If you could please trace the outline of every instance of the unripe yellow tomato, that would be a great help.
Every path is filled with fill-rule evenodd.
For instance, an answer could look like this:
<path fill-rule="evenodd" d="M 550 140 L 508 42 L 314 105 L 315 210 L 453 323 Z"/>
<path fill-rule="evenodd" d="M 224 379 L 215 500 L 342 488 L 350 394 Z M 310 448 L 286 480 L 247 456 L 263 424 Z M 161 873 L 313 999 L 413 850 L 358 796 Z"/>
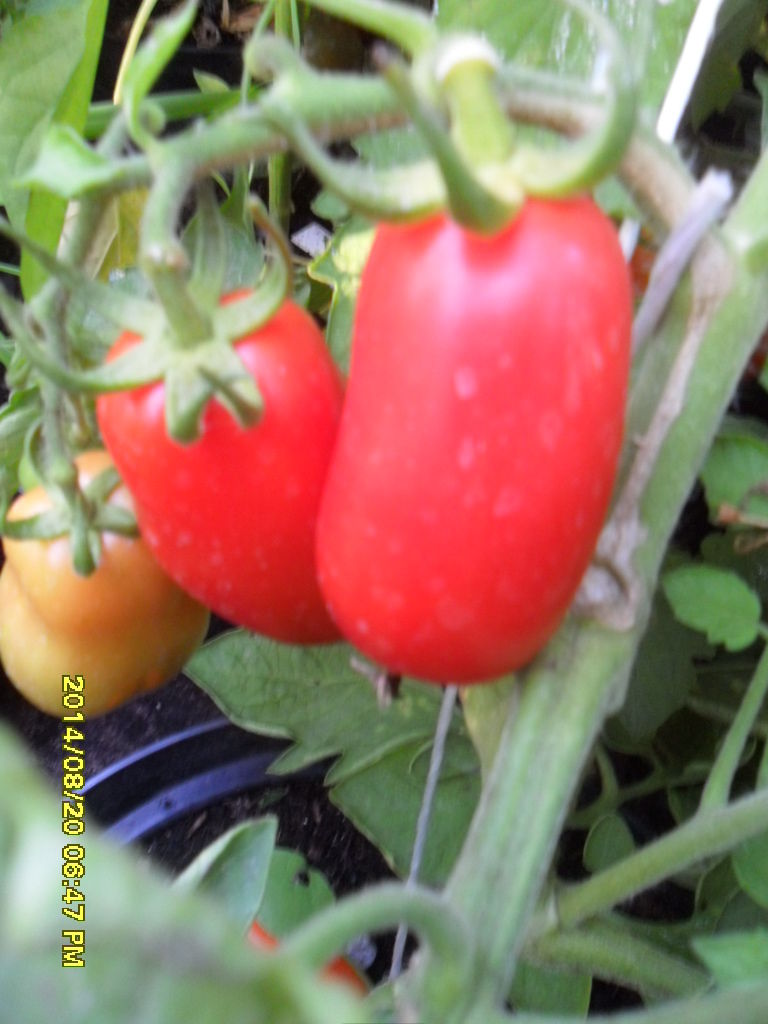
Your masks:
<path fill-rule="evenodd" d="M 84 713 L 88 717 L 104 713 L 140 692 L 155 688 L 176 674 L 206 634 L 209 611 L 178 588 L 160 568 L 141 539 L 104 532 L 100 564 L 90 576 L 80 577 L 73 568 L 68 536 L 49 540 L 3 540 L 6 560 L 0 573 L 0 659 L 10 680 L 28 700 L 42 710 L 59 717 L 62 713 L 62 675 L 83 675 Z M 42 488 L 34 488 L 13 502 L 8 519 L 24 519 L 50 508 L 50 498 Z M 93 451 L 80 455 L 76 461 L 82 487 L 113 463 L 106 451 Z M 108 502 L 130 508 L 132 499 L 122 484 L 110 496 Z"/>

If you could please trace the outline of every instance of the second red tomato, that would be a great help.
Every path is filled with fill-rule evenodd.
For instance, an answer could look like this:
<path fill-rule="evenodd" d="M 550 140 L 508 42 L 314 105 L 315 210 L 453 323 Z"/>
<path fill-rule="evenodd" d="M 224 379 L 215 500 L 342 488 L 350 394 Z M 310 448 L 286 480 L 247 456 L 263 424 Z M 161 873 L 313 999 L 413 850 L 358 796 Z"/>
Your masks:
<path fill-rule="evenodd" d="M 244 430 L 216 400 L 209 403 L 203 415 L 201 436 L 193 444 L 181 445 L 167 436 L 164 415 L 165 391 L 163 383 L 100 397 L 97 404 L 99 424 L 106 445 L 135 502 L 143 538 L 167 573 L 185 590 L 224 618 L 281 641 L 309 643 L 335 640 L 339 635 L 328 615 L 316 581 L 314 547 L 316 516 L 342 406 L 343 384 L 325 346 L 322 334 L 307 313 L 289 301 L 259 330 L 236 343 L 237 352 L 259 386 L 264 402 L 263 416 L 255 426 Z M 139 341 L 137 336 L 126 334 L 114 345 L 111 359 Z"/>
<path fill-rule="evenodd" d="M 373 659 L 392 670 L 439 682 L 469 682 L 492 678 L 526 663 L 544 645 L 564 616 L 588 564 L 608 506 L 622 437 L 630 344 L 631 303 L 628 273 L 613 226 L 590 200 L 528 201 L 511 224 L 492 238 L 474 234 L 441 215 L 411 226 L 380 225 L 363 277 L 357 304 L 347 397 L 318 521 L 318 571 L 330 610 L 345 636 Z"/>

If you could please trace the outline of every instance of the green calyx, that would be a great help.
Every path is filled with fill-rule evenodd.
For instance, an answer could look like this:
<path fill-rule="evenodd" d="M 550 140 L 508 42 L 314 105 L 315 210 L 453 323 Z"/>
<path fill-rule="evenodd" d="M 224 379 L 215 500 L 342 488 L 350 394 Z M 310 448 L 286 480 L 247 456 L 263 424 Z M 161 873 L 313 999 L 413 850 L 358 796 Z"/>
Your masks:
<path fill-rule="evenodd" d="M 143 256 L 160 303 L 123 294 L 112 287 L 85 277 L 81 272 L 57 259 L 1 220 L 0 232 L 28 247 L 62 286 L 86 298 L 89 304 L 123 331 L 131 332 L 142 339 L 109 362 L 81 369 L 63 356 L 59 343 L 60 327 L 53 310 L 43 306 L 28 311 L 5 294 L 0 295 L 0 308 L 21 354 L 45 381 L 68 392 L 95 394 L 129 390 L 164 379 L 166 387 L 166 418 L 169 435 L 183 444 L 197 439 L 202 412 L 209 400 L 217 399 L 245 427 L 255 424 L 264 409 L 258 388 L 236 353 L 232 343 L 258 329 L 277 312 L 291 286 L 290 253 L 282 236 L 272 225 L 259 201 L 253 198 L 248 206 L 254 222 L 269 233 L 266 269 L 258 287 L 224 306 L 219 304 L 224 275 L 224 252 L 215 204 L 208 188 L 199 190 L 201 229 L 196 236 L 203 241 L 193 255 L 191 273 L 186 254 L 173 238 L 162 251 Z"/>
<path fill-rule="evenodd" d="M 589 188 L 617 166 L 634 127 L 635 101 L 630 65 L 613 25 L 584 0 L 562 0 L 592 27 L 598 47 L 591 90 L 602 103 L 598 123 L 581 138 L 557 147 L 540 147 L 520 141 L 505 111 L 505 96 L 518 76 L 537 82 L 545 92 L 552 87 L 552 74 L 508 66 L 484 38 L 470 34 L 439 35 L 434 23 L 404 8 L 371 0 L 357 0 L 347 5 L 325 0 L 313 4 L 379 33 L 413 57 L 409 66 L 382 44 L 373 50 L 375 60 L 403 110 L 423 140 L 427 154 L 423 160 L 400 167 L 383 169 L 333 158 L 300 113 L 302 95 L 337 95 L 336 82 L 341 76 L 318 72 L 308 67 L 282 38 L 254 36 L 245 51 L 246 68 L 256 78 L 273 80 L 257 106 L 258 114 L 282 136 L 326 185 L 356 211 L 381 219 L 400 220 L 418 219 L 447 206 L 455 220 L 473 230 L 495 233 L 514 217 L 526 195 L 561 197 Z M 354 85 L 362 88 L 366 80 L 357 78 Z"/>
<path fill-rule="evenodd" d="M 44 512 L 26 519 L 12 520 L 5 517 L 2 527 L 3 536 L 16 540 L 49 540 L 69 534 L 74 568 L 80 575 L 87 576 L 98 566 L 101 550 L 101 533 L 109 532 L 131 537 L 139 535 L 134 515 L 127 509 L 107 503 L 109 496 L 120 483 L 119 475 L 114 468 L 105 469 L 82 489 L 78 483 L 76 471 L 71 461 L 54 457 L 48 466 L 37 465 L 33 457 L 32 466 L 35 475 L 46 487 L 52 497 L 52 507 Z"/>

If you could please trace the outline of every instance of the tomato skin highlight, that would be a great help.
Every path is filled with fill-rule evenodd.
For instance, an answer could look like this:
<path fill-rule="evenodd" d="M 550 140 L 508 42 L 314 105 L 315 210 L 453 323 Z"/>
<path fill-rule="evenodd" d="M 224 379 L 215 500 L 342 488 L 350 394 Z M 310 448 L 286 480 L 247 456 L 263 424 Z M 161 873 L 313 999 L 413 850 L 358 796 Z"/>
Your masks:
<path fill-rule="evenodd" d="M 141 538 L 102 534 L 102 557 L 97 569 L 88 577 L 79 577 L 72 566 L 69 539 L 29 540 L 3 539 L 6 560 L 0 573 L 0 658 L 11 682 L 34 706 L 59 718 L 62 714 L 62 674 L 72 673 L 84 676 L 84 712 L 89 718 L 106 712 L 138 693 L 156 688 L 177 673 L 205 636 L 209 618 L 208 611 L 176 586 L 160 568 Z M 50 508 L 50 498 L 40 486 L 16 499 L 9 510 L 9 519 L 27 518 Z M 90 451 L 75 459 L 82 485 L 113 464 L 106 451 Z M 131 508 L 130 496 L 121 484 L 109 497 L 111 503 Z"/>
<path fill-rule="evenodd" d="M 366 996 L 369 991 L 368 986 L 359 972 L 343 957 L 338 957 L 325 967 L 322 973 L 327 979 L 341 982 L 362 996 Z M 278 940 L 268 932 L 257 922 L 253 922 L 249 930 L 248 937 L 252 945 L 263 950 L 273 950 L 279 946 Z"/>
<path fill-rule="evenodd" d="M 630 353 L 631 293 L 629 276 L 613 226 L 589 199 L 557 201 L 528 200 L 512 224 L 492 238 L 470 233 L 441 215 L 411 226 L 380 225 L 363 275 L 357 306 L 346 401 L 318 521 L 318 574 L 330 611 L 347 639 L 388 669 L 430 681 L 467 683 L 489 679 L 524 665 L 545 644 L 565 615 L 592 554 L 609 503 L 621 444 Z"/>
<path fill-rule="evenodd" d="M 343 381 L 328 353 L 322 334 L 308 314 L 288 300 L 268 323 L 253 334 L 235 343 L 238 354 L 257 382 L 264 400 L 264 413 L 257 425 L 244 430 L 217 401 L 210 402 L 204 411 L 200 438 L 184 446 L 167 437 L 164 416 L 164 387 L 161 382 L 134 391 L 103 395 L 97 401 L 98 422 L 106 444 L 135 501 L 141 531 L 158 561 L 181 587 L 228 620 L 279 640 L 308 643 L 338 640 L 338 631 L 328 615 L 317 583 L 314 559 L 314 533 L 321 492 L 337 430 L 343 396 Z M 138 341 L 134 335 L 123 335 L 112 349 L 111 359 Z"/>

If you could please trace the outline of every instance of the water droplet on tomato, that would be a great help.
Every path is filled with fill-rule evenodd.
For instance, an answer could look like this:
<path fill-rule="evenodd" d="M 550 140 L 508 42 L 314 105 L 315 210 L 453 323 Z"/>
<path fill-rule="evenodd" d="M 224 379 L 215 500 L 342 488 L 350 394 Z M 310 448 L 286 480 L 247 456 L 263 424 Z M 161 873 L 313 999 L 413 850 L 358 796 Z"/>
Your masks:
<path fill-rule="evenodd" d="M 474 370 L 468 367 L 461 367 L 456 370 L 454 374 L 454 387 L 457 397 L 462 400 L 468 400 L 476 395 L 478 388 L 477 378 Z"/>
<path fill-rule="evenodd" d="M 475 458 L 475 442 L 470 438 L 465 438 L 460 444 L 457 455 L 457 459 L 460 469 L 465 470 L 470 469 L 474 462 Z"/>
<path fill-rule="evenodd" d="M 519 492 L 514 487 L 505 487 L 499 493 L 493 505 L 492 514 L 495 518 L 504 518 L 510 515 L 520 507 L 521 499 Z"/>

